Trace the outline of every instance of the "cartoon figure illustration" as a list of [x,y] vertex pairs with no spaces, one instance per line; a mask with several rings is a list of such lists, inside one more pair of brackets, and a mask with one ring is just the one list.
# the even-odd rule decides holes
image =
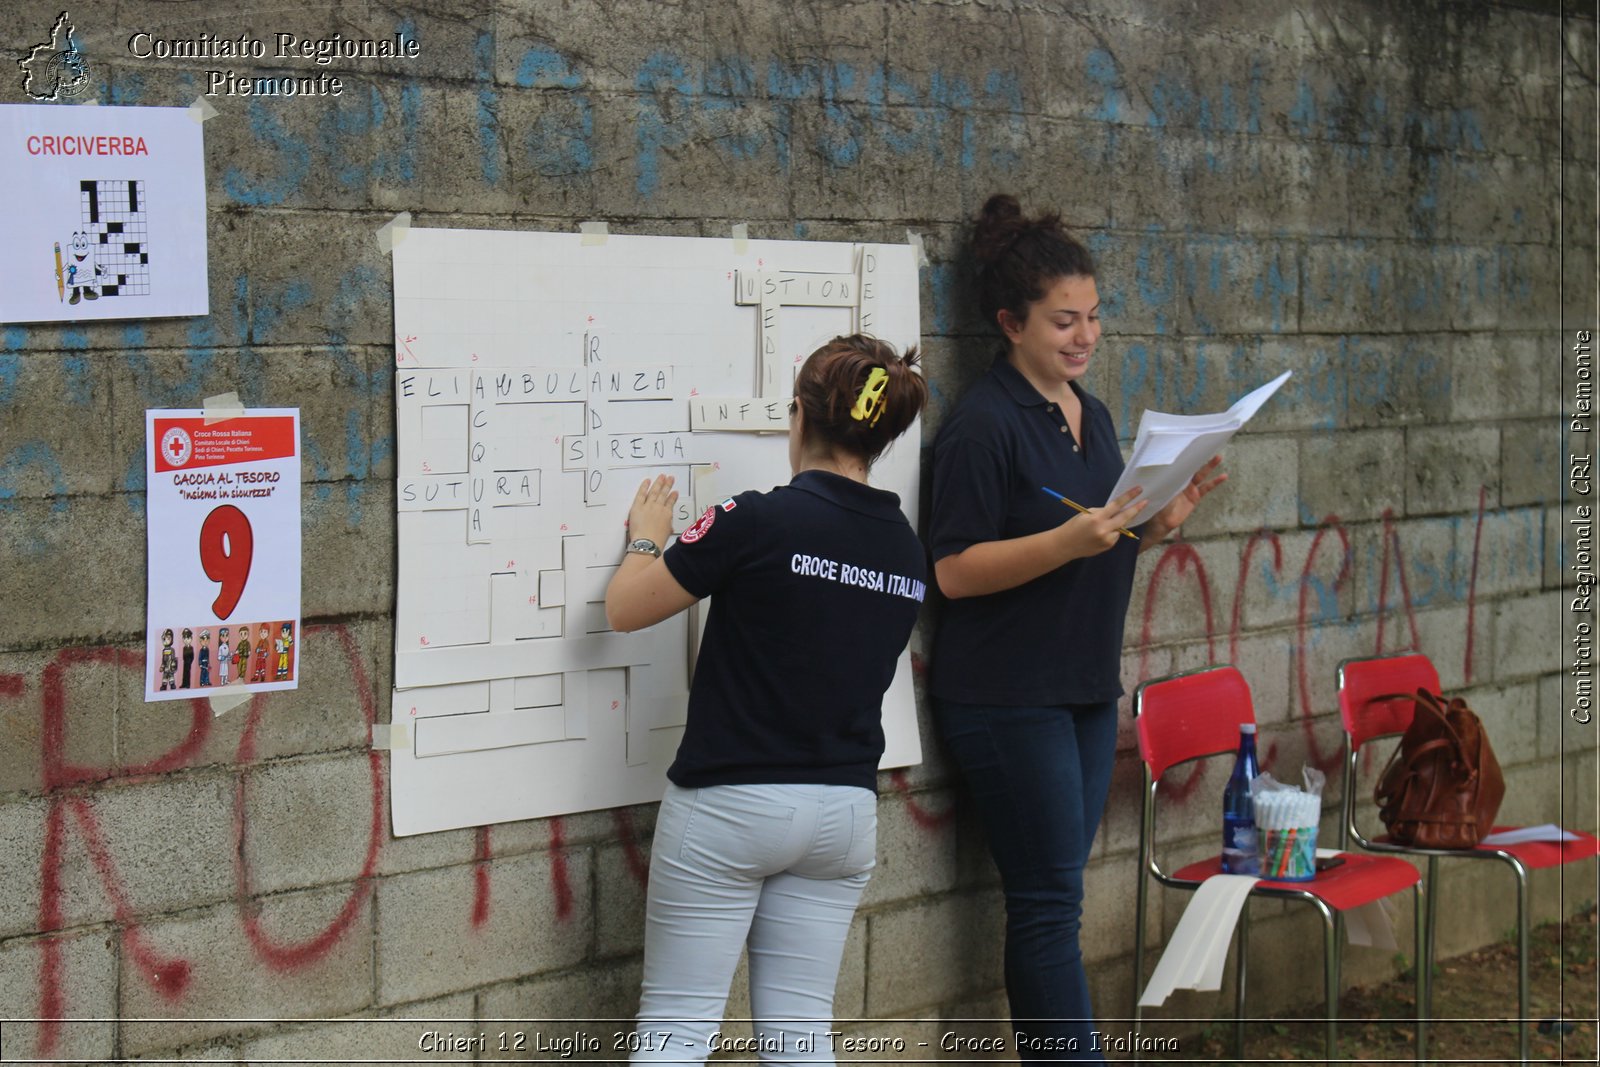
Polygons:
[[255,647],[255,656],[251,679],[252,683],[267,682],[267,659],[269,648],[270,635],[267,625],[263,624],[259,629],[257,641]]
[[162,632],[162,649],[160,667],[162,682],[159,688],[160,691],[176,689],[175,678],[177,670],[177,658],[173,647],[174,637],[172,629],[168,628]]
[[194,663],[195,651],[193,645],[193,635],[191,629],[186,627],[182,631],[183,646],[182,655],[181,675],[178,688],[183,689],[190,688],[191,671]]
[[230,656],[229,632],[228,626],[219,628],[217,655],[218,677],[217,685],[226,687],[229,683]]
[[70,305],[77,305],[81,299],[98,300],[103,268],[95,262],[95,251],[88,234],[78,231],[73,233],[70,245],[70,253],[65,270],[65,277],[59,288],[72,290],[72,295],[66,302]]
[[209,629],[202,629],[198,635],[198,639],[200,643],[198,653],[199,679],[199,687],[209,687],[211,683],[210,676],[211,654]]
[[249,665],[250,646],[249,641],[249,625],[239,627],[238,642],[236,648],[237,678],[240,683],[246,682]]
[[290,648],[293,644],[292,623],[286,622],[281,625],[280,635],[276,643],[277,661],[275,678],[279,681],[287,680],[289,676]]

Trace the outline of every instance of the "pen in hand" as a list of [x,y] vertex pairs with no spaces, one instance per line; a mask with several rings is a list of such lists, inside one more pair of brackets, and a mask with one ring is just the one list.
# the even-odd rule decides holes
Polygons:
[[[1047,487],[1040,487],[1043,491],[1080,513],[1085,514],[1089,513],[1089,509],[1073,501],[1062,494]],[[1136,541],[1139,540],[1138,536],[1125,528],[1119,527],[1118,532],[1127,537]]]

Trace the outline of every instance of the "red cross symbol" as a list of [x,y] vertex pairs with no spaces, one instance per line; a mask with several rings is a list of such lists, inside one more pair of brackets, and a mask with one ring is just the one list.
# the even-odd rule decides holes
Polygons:
[[174,437],[168,446],[174,463],[182,456],[183,450],[183,444],[181,439]]

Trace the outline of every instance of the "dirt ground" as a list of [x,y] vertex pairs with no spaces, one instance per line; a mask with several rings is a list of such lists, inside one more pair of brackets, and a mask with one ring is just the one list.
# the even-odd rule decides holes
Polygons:
[[[1431,1062],[1457,1064],[1498,1064],[1518,1061],[1518,1028],[1506,1018],[1517,1013],[1517,963],[1514,943],[1508,942],[1435,964],[1432,1018],[1428,1031],[1428,1057]],[[1537,1023],[1531,1039],[1531,1057],[1536,1062],[1597,1063],[1596,1031],[1600,1000],[1596,974],[1597,932],[1595,911],[1560,924],[1550,924],[1533,930],[1530,956],[1531,1014]],[[1338,1039],[1341,1062],[1366,1063],[1414,1062],[1415,984],[1410,974],[1378,986],[1346,990]],[[1232,1059],[1232,1023],[1219,1024],[1200,1036],[1198,1055],[1221,1063],[1306,1062],[1323,1060],[1322,1023],[1286,1019],[1247,1025],[1244,1061]]]

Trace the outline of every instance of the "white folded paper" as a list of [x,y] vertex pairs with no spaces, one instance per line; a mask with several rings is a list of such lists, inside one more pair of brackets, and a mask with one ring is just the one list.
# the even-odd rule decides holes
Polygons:
[[1226,959],[1227,949],[1241,909],[1259,878],[1247,875],[1218,874],[1202,883],[1185,910],[1139,1001],[1141,1007],[1161,1006],[1175,989],[1217,990],[1221,988],[1221,975]]
[[1197,473],[1290,377],[1292,372],[1286,372],[1243,397],[1225,412],[1196,416],[1174,415],[1146,409],[1141,418],[1131,457],[1108,499],[1115,499],[1137,484],[1144,490],[1140,498],[1150,501],[1142,515],[1147,518],[1171,501]]

